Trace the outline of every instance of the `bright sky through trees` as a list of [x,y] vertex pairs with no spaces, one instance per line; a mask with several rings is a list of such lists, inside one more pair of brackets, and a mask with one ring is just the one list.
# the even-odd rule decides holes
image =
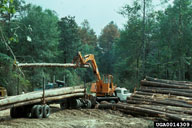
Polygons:
[[[121,8],[124,5],[133,1],[131,0],[24,0],[28,3],[30,3],[42,6],[43,8],[47,8],[56,11],[59,17],[63,17],[68,15],[75,16],[75,18],[78,24],[82,23],[84,19],[87,19],[89,22],[92,28],[93,28],[97,35],[99,35],[101,31],[104,27],[107,24],[111,21],[113,21],[117,24],[119,28],[122,28],[124,23],[125,23],[126,19],[117,13]],[[161,0],[153,0],[155,5],[159,5],[159,1]]]

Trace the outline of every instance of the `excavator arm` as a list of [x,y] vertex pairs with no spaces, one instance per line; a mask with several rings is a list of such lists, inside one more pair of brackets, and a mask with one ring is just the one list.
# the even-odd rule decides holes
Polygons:
[[95,74],[99,82],[102,84],[102,82],[100,74],[98,70],[98,67],[96,63],[94,55],[92,54],[85,55],[84,58],[81,54],[81,52],[78,52],[78,55],[76,59],[75,58],[76,63],[79,67],[81,65],[90,64],[87,62],[91,61],[91,66],[92,64],[93,71]]

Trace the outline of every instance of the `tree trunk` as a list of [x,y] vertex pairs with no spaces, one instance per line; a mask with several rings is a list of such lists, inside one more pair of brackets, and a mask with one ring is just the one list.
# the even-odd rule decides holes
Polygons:
[[149,116],[162,117],[166,118],[170,120],[181,121],[192,121],[192,116],[191,116],[184,114],[176,113],[172,114],[159,110],[152,110],[151,108],[147,108],[140,106],[131,105],[115,104],[102,104],[97,107],[101,109],[116,108],[117,110],[121,109],[119,110],[125,110],[123,111],[129,110],[126,112],[131,112],[129,111],[135,112],[139,114],[140,113],[141,115],[145,114]]
[[[40,99],[36,99],[27,101],[22,101],[14,104],[10,104],[6,105],[0,107],[0,110],[4,110],[9,108],[22,106],[27,105],[40,103],[42,102],[42,98],[38,98]],[[64,98],[79,97],[83,97],[84,95],[84,93],[75,93],[71,94],[67,94],[59,96],[50,97],[46,97],[45,99],[46,103],[48,103],[64,99]]]
[[157,89],[138,89],[138,91],[146,92],[157,93],[166,94],[170,95],[183,96],[188,97],[192,97],[192,94],[190,93],[183,92],[177,91],[165,90],[159,89],[161,90]]
[[184,84],[186,85],[182,85],[168,84],[162,83],[149,81],[143,80],[141,80],[141,84],[142,86],[155,87],[167,88],[171,88],[186,89],[192,89],[192,86],[190,85]]
[[[0,100],[0,107],[3,106],[10,104],[11,104],[27,101],[33,100],[37,99],[42,98],[43,94],[43,92],[42,91],[38,91],[36,92],[32,92],[19,95],[15,96],[8,97],[4,99]],[[77,86],[75,87],[71,87],[61,88],[46,90],[45,92],[45,96],[46,98],[51,97],[63,95],[77,93],[84,93],[84,89],[83,86]]]
[[131,99],[128,99],[128,101],[137,101],[137,103],[141,104],[145,104],[146,101],[146,104],[151,104],[149,103],[155,104],[153,103],[157,104],[162,105],[177,106],[180,107],[192,108],[192,105],[190,104],[180,102],[176,101],[168,100],[162,100],[152,99],[148,99],[136,98],[132,97]]
[[[25,68],[29,67],[33,67],[31,68],[38,67],[63,67],[61,68],[73,67],[73,68],[77,67],[76,64],[70,63],[60,64],[62,63],[20,63],[16,65],[19,67]],[[88,68],[91,66],[87,65],[82,65],[79,67],[84,68]]]
[[192,87],[192,82],[188,81],[182,81],[168,80],[163,79],[153,78],[148,76],[147,75],[145,79],[148,81],[158,82],[168,84],[181,85],[191,85]]
[[143,38],[142,36],[143,40],[142,38],[143,48],[143,77],[145,77],[146,73],[145,69],[146,70],[145,68],[147,67],[145,67],[146,65],[146,50],[145,37],[145,28],[146,22],[145,24],[146,18],[145,20],[146,16],[145,18],[146,12],[146,0],[143,0],[143,33],[142,34]]

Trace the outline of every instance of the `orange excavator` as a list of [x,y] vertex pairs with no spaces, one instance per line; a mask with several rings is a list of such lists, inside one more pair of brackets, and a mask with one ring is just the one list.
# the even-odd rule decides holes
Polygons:
[[96,100],[100,102],[101,101],[107,101],[114,102],[118,102],[118,98],[115,93],[115,89],[116,87],[113,82],[113,76],[111,75],[104,75],[103,79],[102,80],[99,72],[98,67],[96,63],[95,58],[93,54],[89,54],[84,56],[81,55],[81,52],[78,52],[78,54],[74,59],[75,64],[76,62],[77,67],[81,66],[82,65],[86,65],[88,64],[92,66],[93,71],[97,78],[96,83],[92,83],[91,87],[91,91],[92,93],[96,93]]

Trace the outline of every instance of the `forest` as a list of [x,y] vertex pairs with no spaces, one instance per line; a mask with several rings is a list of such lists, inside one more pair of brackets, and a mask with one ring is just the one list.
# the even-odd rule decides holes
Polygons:
[[68,16],[59,18],[56,12],[48,9],[44,9],[40,6],[30,4],[26,4],[24,0],[1,0],[0,3],[0,85],[7,89],[9,95],[15,95],[19,87],[19,91],[32,91],[33,89],[42,87],[42,82],[43,76],[47,81],[53,81],[53,76],[61,80],[65,77],[67,85],[71,86],[91,82],[96,80],[95,76],[91,69],[55,68],[50,69],[46,68],[35,68],[21,69],[14,65],[14,63],[56,63],[71,63],[79,50],[83,55],[90,54],[94,54],[98,65],[101,76],[105,74],[112,74],[114,77],[114,81],[118,86],[127,88],[131,90],[139,86],[139,81],[148,76],[165,79],[191,81],[192,79],[192,69],[191,65],[192,61],[192,52],[191,48],[192,44],[192,0],[174,0],[171,4],[164,0],[161,5],[168,5],[164,8],[156,9],[152,7],[152,0],[133,0],[133,4],[125,4],[117,13],[126,19],[124,26],[120,29],[114,21],[109,22],[101,31],[100,35],[97,35],[86,19],[79,25],[76,21],[74,16]]

